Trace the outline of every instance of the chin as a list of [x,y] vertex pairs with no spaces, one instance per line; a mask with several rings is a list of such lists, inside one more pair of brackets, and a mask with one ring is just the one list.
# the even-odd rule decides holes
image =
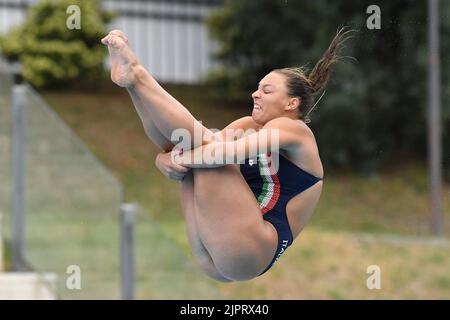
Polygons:
[[252,113],[252,117],[255,123],[257,123],[257,124],[262,126],[267,122],[262,120],[264,119],[259,118],[261,117],[256,116],[253,114]]
[[255,115],[254,111],[251,116],[252,116],[253,120],[257,123],[261,122],[260,121],[259,117],[257,116],[259,115]]

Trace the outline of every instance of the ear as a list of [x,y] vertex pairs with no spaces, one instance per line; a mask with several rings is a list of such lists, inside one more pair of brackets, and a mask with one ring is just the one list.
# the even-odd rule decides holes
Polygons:
[[287,107],[287,110],[294,110],[299,108],[301,104],[301,98],[298,97],[294,97],[289,99],[289,103]]

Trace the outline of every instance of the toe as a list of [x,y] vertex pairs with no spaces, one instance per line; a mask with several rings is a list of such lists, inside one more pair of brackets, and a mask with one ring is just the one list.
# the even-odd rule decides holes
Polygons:
[[109,45],[108,44],[109,35],[105,36],[105,37],[101,39],[101,43],[105,45]]
[[114,30],[110,32],[112,33],[110,34],[112,34],[121,38],[126,42],[124,43],[128,43],[128,39],[122,31],[118,30]]
[[111,38],[109,41],[109,45],[110,43],[111,47],[116,48],[118,47],[118,42],[116,38],[112,37]]

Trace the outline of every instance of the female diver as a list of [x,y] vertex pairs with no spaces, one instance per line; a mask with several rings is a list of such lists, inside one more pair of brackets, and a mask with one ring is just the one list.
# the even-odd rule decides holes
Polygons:
[[[317,94],[322,91],[338,58],[338,51],[349,32],[340,29],[323,55],[307,77],[301,68],[276,69],[265,76],[252,96],[254,103],[252,114],[234,121],[221,131],[215,132],[201,125],[185,107],[162,88],[142,66],[129,46],[126,36],[119,30],[112,31],[101,40],[108,48],[112,64],[111,78],[114,83],[127,89],[148,137],[164,151],[156,157],[155,164],[164,175],[181,183],[181,202],[189,240],[193,254],[202,270],[212,278],[224,282],[249,280],[266,272],[290,245],[304,227],[314,211],[321,195],[323,170],[314,134],[307,125]],[[173,131],[181,128],[194,136],[196,128],[201,128],[201,139],[189,143],[189,147],[182,150],[175,149],[171,139]],[[198,159],[197,155],[202,155],[206,148],[215,155],[223,155],[223,161],[218,164]],[[251,155],[251,141],[266,142],[266,152]],[[278,160],[278,169],[274,169],[273,161]],[[237,136],[227,134],[231,129]],[[245,158],[245,162],[232,161]],[[227,155],[226,149],[234,151]]]

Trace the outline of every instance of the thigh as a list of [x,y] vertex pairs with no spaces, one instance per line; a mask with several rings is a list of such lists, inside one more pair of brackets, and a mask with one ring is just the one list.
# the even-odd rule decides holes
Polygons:
[[150,139],[156,145],[165,152],[172,150],[174,144],[162,134],[153,121],[150,115],[143,105],[139,98],[135,92],[128,90],[129,94],[131,98],[137,112],[143,124],[144,130],[146,134]]
[[210,257],[206,249],[202,243],[198,234],[195,216],[194,195],[194,186],[192,174],[192,170],[184,179],[181,183],[181,202],[182,210],[185,221],[187,232],[189,242],[194,255],[196,258],[201,260],[205,257]]
[[[277,232],[272,225],[263,219],[260,207],[253,193],[240,173],[238,165],[228,165],[223,167],[211,169],[194,169],[194,185],[198,232],[203,243],[210,254],[217,268],[226,276],[230,269],[245,270],[242,272],[254,273],[258,270],[263,271],[271,261],[275,253],[278,242]],[[227,269],[226,273],[221,271]]]
[[211,257],[207,251],[199,237],[196,224],[194,200],[194,187],[192,173],[191,171],[181,183],[181,199],[182,209],[185,220],[188,238],[191,247],[192,253],[200,267],[207,275],[216,280],[224,282],[228,282],[232,281],[223,276],[216,268]]

